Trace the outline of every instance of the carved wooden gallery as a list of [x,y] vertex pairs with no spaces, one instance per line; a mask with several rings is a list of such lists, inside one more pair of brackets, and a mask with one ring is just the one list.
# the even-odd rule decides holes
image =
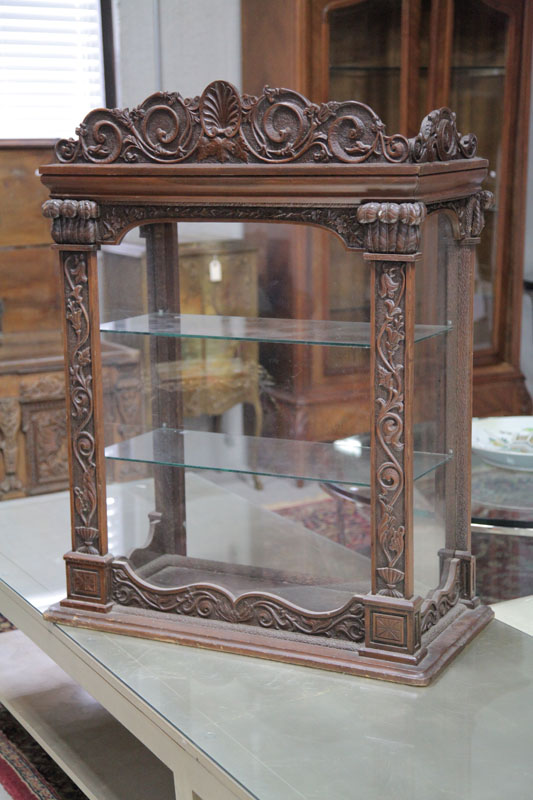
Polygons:
[[[100,109],[88,114],[77,130],[78,138],[58,142],[55,162],[40,169],[51,198],[44,205],[60,261],[63,291],[72,530],[72,549],[66,555],[67,597],[46,613],[49,620],[225,650],[424,686],[491,620],[492,611],[478,602],[470,540],[470,450],[474,253],[492,197],[482,186],[488,163],[476,155],[476,136],[459,134],[454,113],[445,107],[428,114],[414,138],[389,133],[371,108],[356,101],[315,104],[293,90],[265,88],[260,96],[241,95],[222,79],[210,84],[200,97],[184,99],[179,93],[156,93],[134,110]],[[311,241],[334,242],[346,268],[348,291],[368,291],[370,316],[343,320],[284,318],[251,301],[245,314],[205,305],[197,314],[180,304],[177,231],[180,221],[239,222],[251,233],[290,224],[305,226]],[[358,382],[366,375],[366,398],[354,394],[353,405],[371,409],[361,429],[322,441],[283,426],[268,388],[278,378],[280,362],[290,372],[289,348],[341,348],[344,356],[357,358]],[[366,487],[372,499],[367,550],[341,538],[334,540],[260,505],[261,481],[268,478],[299,487]],[[114,315],[106,320],[98,308],[109,270],[97,271],[97,252],[101,245],[116,245],[136,226],[146,240],[147,314],[127,315],[116,302]],[[216,347],[198,373],[194,391],[199,403],[223,367],[239,373],[245,402],[255,405],[255,424],[245,434],[195,430],[187,424],[191,373],[202,347]],[[102,342],[121,342],[140,350],[142,410],[137,425],[119,430],[107,419],[101,358]],[[112,526],[122,529],[124,552],[116,552],[108,536],[106,464],[130,462],[153,491],[153,509],[141,519],[133,504],[113,510]],[[256,504],[231,495],[220,475],[254,476]],[[276,278],[260,264],[263,296],[284,291],[282,271]],[[306,281],[306,263],[301,261],[300,291],[315,291]],[[430,561],[434,582],[422,571]],[[136,525],[143,536],[127,538]],[[234,279],[235,292],[245,277]]]

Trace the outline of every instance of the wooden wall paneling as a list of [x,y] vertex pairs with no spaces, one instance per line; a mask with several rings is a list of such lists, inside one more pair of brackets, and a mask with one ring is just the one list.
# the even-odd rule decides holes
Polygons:
[[40,165],[52,159],[52,147],[50,142],[38,147],[15,147],[13,142],[8,146],[0,140],[0,184],[3,197],[10,201],[3,203],[0,219],[0,247],[43,245],[49,241],[49,233],[47,221],[42,217],[40,209],[47,196],[46,191],[40,182],[36,173]]
[[57,331],[57,352],[60,353],[60,336],[59,331],[60,309],[55,260],[49,246],[36,246],[0,247],[0,298],[2,302],[2,309],[0,330],[5,334],[27,332]]

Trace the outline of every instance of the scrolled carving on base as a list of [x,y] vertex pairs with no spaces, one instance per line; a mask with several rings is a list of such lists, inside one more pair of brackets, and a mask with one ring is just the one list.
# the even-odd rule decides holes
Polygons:
[[52,237],[56,243],[92,244],[97,242],[97,220],[99,216],[99,208],[97,203],[91,200],[51,199],[44,202],[42,212],[44,216],[52,219]]
[[385,203],[371,202],[361,205],[357,210],[357,221],[364,226],[365,234],[365,248],[368,252],[387,254],[391,253],[414,254],[419,250],[420,242],[420,227],[426,216],[426,209],[423,203]]
[[116,560],[112,565],[112,600],[119,604],[181,615],[241,624],[314,636],[342,639],[354,642],[362,642],[365,636],[364,623],[364,603],[355,597],[341,608],[331,612],[311,612],[298,607],[274,595],[255,593],[248,593],[235,597],[220,586],[209,584],[193,584],[175,589],[159,589],[146,583],[137,577],[125,562]]
[[473,134],[462,135],[458,132],[456,124],[456,114],[445,107],[440,109],[432,111],[423,119],[419,133],[414,139],[410,140],[412,160],[416,163],[473,158],[476,154],[477,146],[477,137]]
[[457,604],[460,598],[462,589],[461,572],[461,559],[455,558],[451,558],[447,560],[447,566],[443,574],[443,578],[440,585],[431,596],[424,601],[421,608],[421,630],[422,634],[426,633],[429,629],[437,624],[448,612],[452,608]]
[[468,197],[436,203],[428,206],[428,212],[430,213],[441,210],[449,210],[454,212],[458,221],[458,231],[460,240],[475,240],[479,238],[484,228],[485,222],[484,211],[493,207],[494,201],[494,196],[490,191],[482,190]]

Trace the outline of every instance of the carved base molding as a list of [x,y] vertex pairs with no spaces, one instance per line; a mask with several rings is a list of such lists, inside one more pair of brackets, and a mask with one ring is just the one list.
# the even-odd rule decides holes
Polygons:
[[307,642],[304,637],[297,641],[281,633],[277,636],[249,626],[244,632],[241,626],[195,618],[177,617],[161,612],[141,612],[137,609],[114,605],[109,613],[71,608],[57,603],[43,615],[46,620],[74,626],[219,650],[308,666],[399,683],[421,686],[429,685],[439,674],[493,618],[493,611],[485,606],[465,610],[427,646],[427,652],[418,664],[386,661],[376,652],[373,657],[352,646],[336,647]]

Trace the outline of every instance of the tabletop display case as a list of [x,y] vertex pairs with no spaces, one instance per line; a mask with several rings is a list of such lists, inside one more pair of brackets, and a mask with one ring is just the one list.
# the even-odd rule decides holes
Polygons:
[[[481,188],[488,162],[476,156],[476,136],[458,134],[454,114],[446,107],[428,114],[415,138],[387,134],[383,123],[369,107],[354,100],[314,104],[293,90],[266,88],[260,96],[240,95],[232,85],[216,80],[198,97],[186,100],[176,93],[155,93],[136,109],[90,111],[73,138],[56,144],[57,162],[41,167],[42,180],[52,193],[43,210],[50,217],[62,275],[73,547],[66,555],[67,597],[47,612],[48,620],[175,641],[419,685],[427,684],[493,616],[475,595],[475,563],[470,550],[470,452],[474,254],[492,196]],[[319,226],[344,252],[329,292],[354,294],[350,307],[366,308],[356,296],[369,298],[369,313],[341,320],[279,317],[245,273],[235,280],[234,292],[209,293],[215,300],[192,314],[180,307],[177,222],[238,222],[245,242],[247,223]],[[339,351],[355,373],[371,375],[366,394],[350,393],[351,401],[370,408],[367,435],[337,435],[319,442],[299,430],[262,429],[258,403],[264,386],[281,388],[290,371],[311,360],[315,347]],[[116,244],[135,226],[146,239],[147,313],[132,315],[117,306],[101,320],[98,281],[106,283],[106,269],[97,266],[98,246]],[[223,373],[251,364],[249,403],[256,411],[235,431],[190,426],[190,363],[197,366],[196,390],[199,407]],[[130,432],[110,424],[103,401],[101,349],[124,338],[139,349],[143,373]],[[371,487],[370,519],[359,519],[357,536],[330,525],[326,530],[300,511],[307,503],[332,502],[331,487]],[[121,503],[106,502],[106,480],[113,481],[115,463],[137,462],[136,479],[121,484]],[[215,253],[197,283],[219,283],[226,266]],[[294,292],[313,293],[305,259]],[[281,297],[294,276],[279,274],[271,291]],[[238,306],[256,310],[251,317],[234,312]]]

